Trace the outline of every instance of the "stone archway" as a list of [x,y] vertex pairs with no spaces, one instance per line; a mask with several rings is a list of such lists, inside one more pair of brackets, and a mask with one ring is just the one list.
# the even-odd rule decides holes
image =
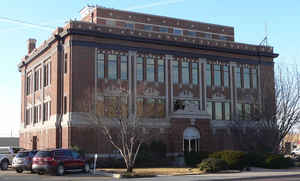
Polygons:
[[193,152],[191,151],[198,152],[200,149],[200,133],[197,128],[193,127],[189,127],[185,129],[183,133],[183,151],[186,152],[184,151]]

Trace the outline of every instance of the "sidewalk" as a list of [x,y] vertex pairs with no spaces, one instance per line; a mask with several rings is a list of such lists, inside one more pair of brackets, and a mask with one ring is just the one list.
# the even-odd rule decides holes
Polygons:
[[251,168],[251,171],[246,171],[238,173],[221,173],[211,174],[197,175],[197,180],[201,181],[202,180],[208,181],[219,180],[231,180],[250,179],[258,179],[280,177],[285,177],[300,176],[300,169],[267,169],[255,168]]
[[[300,170],[299,168],[291,169],[269,169],[255,168],[251,168],[251,171],[245,171],[238,173],[217,173],[213,174],[193,175],[169,176],[165,175],[160,175],[156,177],[148,178],[146,179],[149,180],[172,181],[183,181],[181,180],[190,181],[209,181],[228,180],[232,180],[259,179],[281,177],[291,177],[296,176],[300,177]],[[112,177],[113,175],[109,173],[100,170],[96,170],[96,175],[101,176],[99,175],[106,177]],[[129,179],[132,180],[139,180],[142,178],[138,178],[136,179]],[[120,180],[128,180],[124,178]],[[115,180],[116,176],[115,178],[112,178],[112,180]]]

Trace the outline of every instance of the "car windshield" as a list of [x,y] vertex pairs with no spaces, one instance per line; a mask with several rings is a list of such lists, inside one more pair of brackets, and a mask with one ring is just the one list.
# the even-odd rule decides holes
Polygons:
[[23,158],[28,156],[29,154],[29,152],[20,152],[15,156],[18,158]]
[[34,156],[37,157],[51,157],[52,155],[51,156],[51,151],[41,151],[37,152],[38,153]]

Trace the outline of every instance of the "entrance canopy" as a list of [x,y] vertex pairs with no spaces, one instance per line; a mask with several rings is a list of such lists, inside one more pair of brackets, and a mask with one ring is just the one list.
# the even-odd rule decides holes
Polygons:
[[200,134],[198,130],[194,127],[189,127],[185,129],[183,134],[183,138],[186,140],[189,140],[200,139]]

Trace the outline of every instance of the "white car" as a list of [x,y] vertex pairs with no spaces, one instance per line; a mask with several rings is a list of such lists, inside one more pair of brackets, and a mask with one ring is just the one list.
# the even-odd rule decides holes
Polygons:
[[18,151],[23,150],[24,150],[24,149],[17,147],[0,147],[0,169],[3,170],[7,170],[9,165],[13,164],[12,163],[12,161],[14,157],[17,153]]
[[294,149],[291,153],[291,155],[296,156],[300,156],[300,148],[298,148]]

